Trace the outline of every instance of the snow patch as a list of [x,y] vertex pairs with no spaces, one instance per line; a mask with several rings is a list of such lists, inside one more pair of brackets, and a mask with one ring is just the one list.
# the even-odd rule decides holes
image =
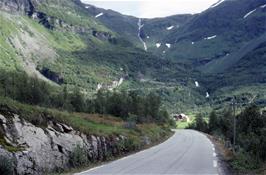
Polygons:
[[210,8],[213,8],[218,6],[224,2],[226,0],[221,0],[211,6]]
[[170,26],[165,29],[169,30],[172,30],[174,27],[175,26]]
[[196,42],[191,42],[192,45],[196,44],[194,43]]
[[88,9],[92,6],[85,6],[86,9]]
[[209,40],[213,39],[217,37],[217,35],[215,35],[208,37],[204,38],[205,40]]
[[243,18],[244,20],[246,18],[257,10],[258,9],[255,9],[251,11],[246,14]]
[[122,85],[122,84],[124,80],[124,78],[120,78],[119,83],[118,81],[118,86]]
[[121,84],[122,86],[122,84],[124,80],[124,78],[120,78],[119,81],[114,81],[111,83],[113,84],[108,86],[108,90],[112,91],[116,88],[118,88]]
[[265,8],[266,6],[266,4],[265,4],[261,6],[259,7],[261,8]]
[[145,37],[148,39],[151,37],[149,36]]
[[159,48],[161,45],[161,43],[156,43],[156,47]]
[[206,92],[206,98],[209,98],[210,96],[208,92]]
[[98,91],[102,88],[102,84],[97,84],[96,92],[97,91]]
[[198,81],[195,81],[195,86],[198,87],[199,87],[199,85]]
[[163,51],[163,54],[167,53],[165,52],[167,51]]
[[123,71],[124,70],[121,66],[120,69],[120,71]]
[[171,44],[167,43],[165,45],[169,48],[171,48]]
[[105,13],[100,13],[96,15],[95,18],[97,18],[103,15]]

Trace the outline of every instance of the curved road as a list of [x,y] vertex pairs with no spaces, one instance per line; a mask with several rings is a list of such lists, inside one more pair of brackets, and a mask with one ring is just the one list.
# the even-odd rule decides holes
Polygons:
[[196,131],[190,130],[177,130],[173,136],[163,143],[151,148],[137,153],[121,159],[117,160],[105,165],[98,167],[92,169],[78,174],[79,175],[175,175],[218,175],[217,160],[214,147],[210,140],[204,135]]

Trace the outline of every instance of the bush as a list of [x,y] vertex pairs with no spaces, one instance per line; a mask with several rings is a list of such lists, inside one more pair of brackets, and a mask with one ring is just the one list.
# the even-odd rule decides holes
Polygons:
[[13,173],[13,167],[14,169],[13,164],[13,160],[5,156],[1,155],[0,156],[0,174],[3,175],[12,175]]
[[219,128],[219,122],[216,114],[215,111],[214,112],[213,110],[209,116],[209,127],[208,127],[210,132],[214,131],[215,129]]
[[238,171],[243,172],[243,173],[248,170],[253,170],[258,168],[259,167],[259,163],[256,161],[255,161],[253,157],[252,157],[246,152],[240,151],[242,152],[237,153],[235,156],[235,157],[231,163],[231,164],[233,168],[234,169]]
[[195,129],[203,132],[206,132],[208,128],[208,126],[207,122],[206,122],[201,114],[199,114],[196,116],[195,123]]
[[72,153],[71,152],[69,162],[71,166],[75,168],[84,166],[88,164],[89,162],[88,155],[87,157],[87,152],[84,148],[79,145],[77,145],[74,149]]
[[[258,107],[254,106],[249,106],[243,111],[238,115],[236,117],[237,124],[236,129],[236,143],[240,150],[241,151],[237,151],[235,158],[232,162],[233,168],[239,171],[250,170],[258,168],[261,163],[265,162],[266,158],[266,117],[265,113],[261,113]],[[210,116],[209,125],[209,133],[221,134],[219,136],[224,137],[232,142],[233,140],[233,117],[232,112],[228,110],[224,112],[218,118],[213,112]]]
[[140,143],[141,143],[140,138],[138,138],[134,136],[129,136],[124,142],[124,146],[127,152],[139,150],[141,146]]

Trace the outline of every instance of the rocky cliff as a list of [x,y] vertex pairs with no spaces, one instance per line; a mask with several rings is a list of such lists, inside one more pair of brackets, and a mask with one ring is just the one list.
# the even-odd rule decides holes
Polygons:
[[13,160],[12,162],[15,174],[45,174],[48,172],[62,170],[71,166],[70,164],[75,153],[76,148],[81,148],[83,151],[87,159],[91,162],[102,161],[111,156],[116,156],[126,151],[126,148],[122,146],[126,142],[127,138],[123,136],[106,136],[86,135],[73,129],[73,128],[62,123],[49,122],[48,127],[38,127],[26,121],[15,114],[9,115],[8,117],[0,114],[0,132],[5,142],[9,147],[16,148],[11,151],[0,144],[0,157],[4,158],[8,160]]
[[[32,1],[28,0],[1,0],[0,3],[0,9],[11,12],[21,12],[30,13],[32,12],[34,7]],[[37,0],[36,2],[38,2]]]
[[[49,29],[58,30],[66,32],[66,31],[71,32],[84,34],[84,33],[92,35],[97,38],[101,40],[105,40],[111,42],[111,43],[115,43],[116,39],[115,38],[110,32],[100,31],[95,30],[93,27],[87,27],[80,25],[76,25],[68,21],[66,21],[56,16],[50,14],[47,14],[47,10],[48,9],[44,10],[40,6],[49,7],[49,3],[47,1],[39,0],[0,0],[0,10],[8,12],[14,14],[19,14],[26,15],[41,24],[45,27]],[[81,3],[79,0],[71,0],[71,2],[76,6],[72,8],[79,8],[80,11],[83,11],[85,8]],[[60,5],[60,3],[64,4],[64,2],[57,3],[52,1],[51,4],[56,5]],[[72,14],[73,12],[68,11],[66,7],[67,14]],[[79,14],[75,14],[79,19]]]

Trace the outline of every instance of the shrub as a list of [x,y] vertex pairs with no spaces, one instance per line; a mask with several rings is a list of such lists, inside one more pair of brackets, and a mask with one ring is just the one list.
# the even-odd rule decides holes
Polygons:
[[208,131],[207,130],[208,125],[207,122],[206,122],[201,114],[200,114],[196,116],[195,122],[195,126],[196,128],[194,129],[204,132]]
[[0,174],[3,175],[12,175],[13,173],[13,167],[14,169],[13,164],[13,160],[5,156],[1,155],[0,156]]
[[73,152],[70,155],[70,157],[69,162],[71,166],[75,168],[87,165],[89,162],[88,155],[87,157],[87,152],[84,148],[79,145],[78,145],[74,148]]
[[138,138],[134,136],[130,136],[125,140],[124,145],[124,146],[127,150],[127,152],[139,150],[141,146],[140,143],[141,143],[140,138]]
[[255,159],[246,152],[240,151],[242,152],[237,153],[231,164],[233,168],[234,169],[244,173],[245,171],[249,170],[253,170],[259,167],[259,165],[257,161],[255,161]]

